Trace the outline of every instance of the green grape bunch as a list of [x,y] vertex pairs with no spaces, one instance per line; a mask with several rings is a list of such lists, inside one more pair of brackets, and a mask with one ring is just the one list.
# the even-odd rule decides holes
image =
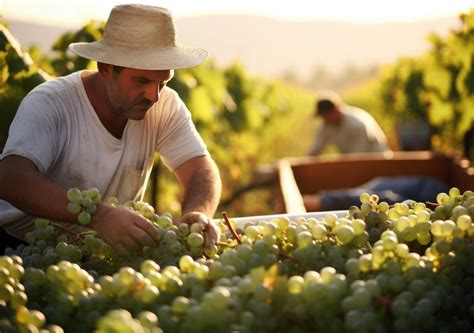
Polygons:
[[153,223],[161,239],[157,246],[144,248],[128,257],[120,257],[92,231],[76,233],[56,221],[37,219],[34,230],[27,234],[28,244],[7,251],[0,259],[0,332],[7,332],[250,332],[471,332],[474,327],[474,196],[472,191],[461,192],[454,187],[447,193],[440,193],[435,203],[417,202],[410,200],[389,205],[374,195],[362,194],[360,206],[350,207],[344,216],[329,212],[318,218],[309,217],[256,219],[241,225],[233,219],[218,221],[222,236],[214,247],[207,247],[200,223],[175,225],[170,213],[159,214],[148,203],[131,201],[121,204],[114,198],[106,200],[110,204],[133,210]]

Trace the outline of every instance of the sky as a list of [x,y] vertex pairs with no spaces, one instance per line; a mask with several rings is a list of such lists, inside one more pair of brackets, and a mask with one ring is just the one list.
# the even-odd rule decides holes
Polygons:
[[112,6],[123,3],[137,3],[152,4],[170,9],[176,17],[212,14],[240,14],[261,15],[286,20],[302,20],[319,19],[337,21],[368,23],[383,22],[402,22],[456,15],[474,8],[474,0],[323,0],[232,0],[140,0],[136,1],[110,0],[0,0],[0,13],[7,19],[12,18],[58,25],[75,25],[82,24],[91,19],[106,20]]

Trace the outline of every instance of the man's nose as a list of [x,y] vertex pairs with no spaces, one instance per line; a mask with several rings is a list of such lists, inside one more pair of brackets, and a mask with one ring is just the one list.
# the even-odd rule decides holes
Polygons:
[[150,85],[147,89],[144,97],[153,103],[156,103],[159,99],[159,95],[160,95],[159,91],[159,87],[158,83],[154,84],[150,84]]

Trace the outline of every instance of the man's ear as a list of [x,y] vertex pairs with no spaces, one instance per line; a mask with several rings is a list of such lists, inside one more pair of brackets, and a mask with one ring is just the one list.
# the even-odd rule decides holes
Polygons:
[[108,64],[100,62],[98,62],[97,65],[98,70],[101,75],[106,77],[111,75],[111,74],[113,71],[113,65]]

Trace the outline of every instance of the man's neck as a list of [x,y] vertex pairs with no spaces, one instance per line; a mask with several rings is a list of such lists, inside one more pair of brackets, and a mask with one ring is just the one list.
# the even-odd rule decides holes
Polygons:
[[89,100],[102,124],[115,137],[120,139],[122,135],[128,120],[127,118],[114,112],[108,100],[107,94],[104,82],[101,80],[100,73],[96,72],[95,73],[81,77],[83,84]]

